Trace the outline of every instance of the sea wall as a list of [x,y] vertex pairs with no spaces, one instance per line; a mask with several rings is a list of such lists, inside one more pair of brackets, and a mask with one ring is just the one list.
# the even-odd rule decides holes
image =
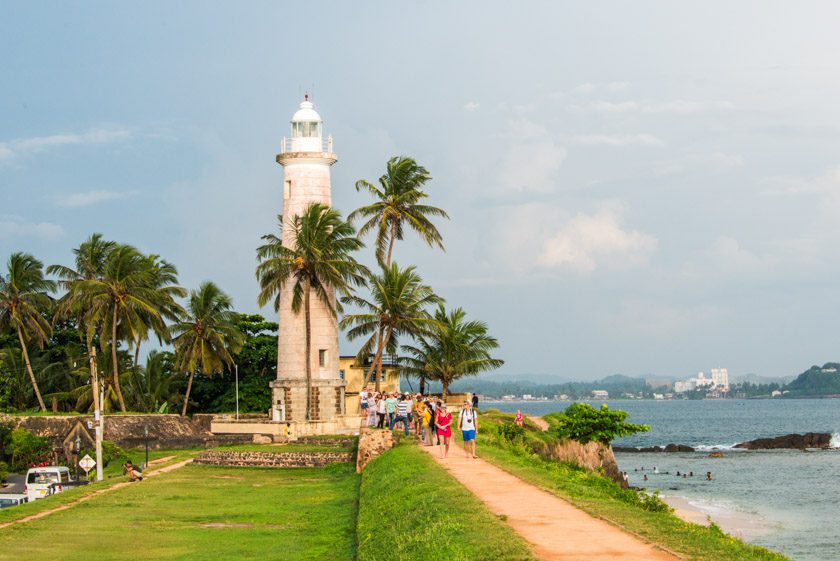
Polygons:
[[627,487],[612,450],[610,446],[595,442],[584,444],[571,440],[563,440],[549,447],[548,454],[552,459],[562,462],[569,463],[590,471],[598,472],[615,481],[623,487]]
[[192,461],[197,464],[238,467],[274,467],[278,468],[301,467],[322,467],[331,463],[341,462],[346,463],[351,461],[353,453],[347,452],[263,452],[209,451],[201,454]]

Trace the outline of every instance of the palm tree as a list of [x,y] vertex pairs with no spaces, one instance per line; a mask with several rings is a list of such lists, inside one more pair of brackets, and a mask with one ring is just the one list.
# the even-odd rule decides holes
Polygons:
[[53,320],[54,325],[63,320],[71,318],[75,320],[86,346],[88,360],[91,366],[88,370],[92,381],[92,399],[95,411],[100,407],[98,381],[93,364],[95,360],[93,350],[93,336],[97,328],[90,319],[91,308],[84,301],[82,292],[76,289],[83,280],[101,280],[108,256],[118,244],[112,241],[104,240],[101,233],[94,233],[77,248],[73,250],[75,257],[75,269],[61,265],[51,265],[46,269],[48,274],[59,276],[58,286],[66,290],[65,295],[59,300]]
[[107,340],[106,334],[110,332],[110,347],[112,362],[112,375],[113,389],[117,397],[121,411],[126,412],[125,402],[120,386],[120,375],[117,355],[118,329],[122,324],[124,334],[136,333],[137,327],[148,322],[153,329],[163,331],[165,327],[161,310],[168,303],[155,286],[157,280],[155,271],[149,266],[149,259],[132,246],[119,245],[110,251],[104,264],[101,278],[80,281],[74,284],[74,289],[79,295],[80,300],[90,309],[90,320],[100,327],[100,344]]
[[443,388],[443,399],[447,396],[449,386],[454,380],[497,368],[503,365],[504,361],[490,356],[490,351],[498,347],[497,340],[487,334],[487,324],[480,321],[466,321],[466,312],[459,307],[448,314],[441,303],[434,316],[435,322],[428,334],[417,336],[415,345],[406,345],[401,348],[409,355],[400,359],[401,367],[405,373],[442,382]]
[[41,313],[51,308],[52,302],[48,294],[55,290],[56,283],[44,277],[43,264],[31,255],[19,252],[11,255],[7,265],[8,275],[0,275],[0,331],[15,331],[19,341],[27,371],[41,410],[47,410],[31,365],[27,348],[27,342],[34,338],[41,348],[51,335],[51,326]]
[[[303,309],[305,320],[305,338],[307,397],[307,419],[311,408],[311,311],[310,304],[312,293],[336,315],[340,305],[333,290],[348,296],[352,287],[364,284],[366,270],[350,254],[364,246],[356,236],[354,227],[348,222],[344,221],[338,211],[319,203],[312,203],[304,210],[303,215],[296,215],[290,226],[294,240],[290,247],[284,246],[281,239],[273,233],[262,238],[266,243],[258,248],[257,255],[260,262],[255,273],[260,285],[258,302],[261,307],[273,300],[275,311],[279,311],[279,295],[287,283],[292,283],[292,310],[296,315]],[[283,229],[282,217],[278,217],[281,233]]]
[[222,372],[223,368],[233,364],[233,355],[240,351],[244,342],[244,335],[236,325],[236,314],[232,310],[232,299],[213,283],[205,280],[198,289],[190,292],[187,308],[187,317],[171,326],[176,355],[176,369],[190,372],[181,415],[186,414],[190,392],[195,372],[199,369],[206,375]]
[[369,372],[365,375],[362,387],[367,386],[371,374],[376,370],[375,390],[379,392],[382,369],[382,358],[386,348],[396,349],[398,345],[398,337],[402,335],[417,335],[423,333],[433,321],[426,308],[430,305],[442,303],[442,299],[435,294],[430,286],[423,284],[413,265],[401,270],[395,261],[389,268],[382,267],[381,274],[368,277],[371,294],[370,300],[353,295],[343,298],[344,304],[353,304],[366,311],[362,313],[346,315],[341,322],[342,329],[353,326],[347,333],[349,340],[362,336],[370,336],[357,355],[356,363],[361,364],[371,355],[371,348],[377,350]]
[[436,245],[444,250],[441,234],[428,217],[433,216],[449,218],[446,212],[438,207],[417,204],[429,195],[421,188],[432,178],[427,170],[410,157],[401,156],[391,158],[386,164],[386,174],[379,178],[379,188],[366,180],[358,180],[355,185],[357,191],[364,189],[370,192],[377,200],[372,204],[358,208],[348,216],[348,220],[352,221],[359,217],[366,220],[359,230],[360,237],[371,231],[376,230],[376,256],[378,261],[390,268],[392,252],[395,240],[403,240],[405,226],[411,227],[429,246]]

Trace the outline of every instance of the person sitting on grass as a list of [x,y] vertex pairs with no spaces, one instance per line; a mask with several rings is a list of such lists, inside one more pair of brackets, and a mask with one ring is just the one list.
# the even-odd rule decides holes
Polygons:
[[463,408],[459,415],[459,429],[461,429],[465,453],[469,457],[476,458],[476,447],[477,417],[476,411],[472,408],[469,400],[465,400]]
[[122,467],[124,473],[128,475],[131,481],[142,481],[143,477],[141,472],[136,468],[129,459]]

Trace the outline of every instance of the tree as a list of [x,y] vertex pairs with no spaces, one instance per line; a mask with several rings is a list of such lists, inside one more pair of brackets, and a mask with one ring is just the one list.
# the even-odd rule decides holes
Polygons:
[[187,308],[187,317],[171,326],[176,356],[176,367],[189,373],[189,377],[181,414],[185,415],[188,407],[189,397],[195,372],[200,369],[203,374],[209,375],[222,372],[225,366],[233,365],[233,357],[242,347],[244,336],[236,325],[236,314],[232,310],[232,300],[212,282],[204,281],[198,289],[190,292]]
[[[260,285],[258,304],[262,306],[273,300],[275,311],[279,311],[279,295],[287,283],[292,283],[292,310],[296,315],[303,311],[305,319],[305,371],[307,387],[307,419],[310,415],[312,370],[311,349],[311,311],[310,304],[312,293],[331,310],[333,314],[337,314],[339,303],[331,289],[342,295],[348,295],[353,287],[362,285],[365,281],[365,269],[350,254],[363,246],[351,224],[343,220],[338,211],[319,203],[312,203],[304,210],[303,215],[295,215],[290,226],[293,236],[291,247],[284,246],[280,237],[273,234],[267,235],[262,238],[266,243],[258,248],[257,255],[260,262],[255,273]],[[279,230],[283,231],[282,217]]]
[[650,426],[626,423],[627,412],[619,410],[610,410],[606,404],[602,404],[599,410],[586,403],[574,403],[561,413],[555,413],[545,417],[558,437],[574,440],[583,444],[594,441],[607,445],[614,439],[650,430]]
[[442,299],[435,294],[430,286],[424,284],[412,265],[402,270],[395,261],[390,267],[382,267],[380,275],[370,275],[368,282],[372,296],[368,299],[353,295],[343,298],[344,304],[354,304],[365,312],[345,316],[340,323],[342,328],[352,327],[347,334],[350,341],[362,336],[370,336],[357,354],[357,364],[363,364],[370,355],[373,348],[376,352],[373,363],[363,382],[363,387],[367,386],[371,374],[376,371],[375,389],[379,392],[382,369],[382,358],[386,348],[396,349],[398,345],[398,338],[403,335],[413,336],[421,334],[428,329],[433,320],[427,310],[427,306],[441,303]]
[[78,298],[88,306],[94,324],[100,326],[100,344],[109,338],[104,335],[110,332],[110,347],[112,362],[112,381],[121,411],[126,412],[125,402],[121,389],[117,351],[119,326],[123,326],[123,335],[132,335],[143,325],[150,324],[153,329],[161,331],[165,329],[161,310],[169,304],[164,293],[158,290],[156,272],[149,265],[149,259],[132,246],[119,245],[110,251],[105,261],[101,278],[80,281],[74,284],[74,290],[78,292]]
[[7,265],[7,275],[0,275],[0,331],[15,331],[18,339],[32,386],[42,412],[47,410],[31,365],[26,343],[33,338],[41,348],[49,337],[51,330],[50,324],[41,313],[50,308],[52,302],[48,294],[56,289],[55,282],[45,278],[42,263],[29,254],[19,252],[11,255]]
[[407,374],[441,382],[444,400],[448,393],[449,386],[454,380],[498,368],[504,364],[503,360],[491,357],[490,352],[498,347],[498,341],[487,334],[488,328],[486,323],[479,321],[466,321],[466,312],[460,307],[448,313],[442,303],[434,314],[434,320],[428,333],[417,336],[415,345],[406,345],[401,348],[408,355],[400,358],[400,367]]

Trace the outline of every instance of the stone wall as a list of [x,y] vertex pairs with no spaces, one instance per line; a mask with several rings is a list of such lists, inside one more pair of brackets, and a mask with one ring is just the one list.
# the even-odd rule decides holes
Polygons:
[[275,467],[279,468],[300,467],[320,467],[337,462],[346,463],[352,461],[352,454],[348,452],[264,452],[208,451],[201,454],[192,461],[197,464],[238,467]]
[[392,448],[395,444],[393,431],[387,430],[382,430],[362,428],[360,432],[358,445],[356,471],[360,473],[368,463],[380,455]]
[[550,457],[558,461],[572,464],[590,471],[601,472],[607,477],[615,481],[625,488],[627,487],[612,450],[610,446],[595,442],[584,444],[570,440],[566,440],[553,445],[547,452]]

